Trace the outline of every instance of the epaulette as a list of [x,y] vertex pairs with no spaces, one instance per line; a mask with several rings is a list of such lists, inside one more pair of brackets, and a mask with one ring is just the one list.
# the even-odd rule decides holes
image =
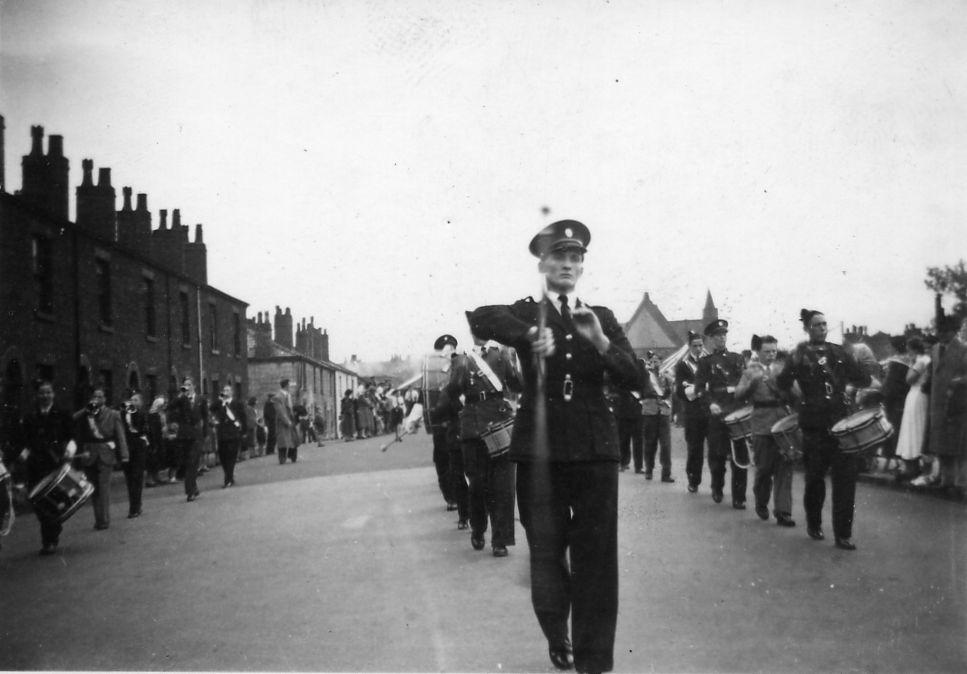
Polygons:
[[530,303],[534,303],[535,301],[532,296],[528,296],[524,298],[523,297],[520,301],[519,299],[518,302]]

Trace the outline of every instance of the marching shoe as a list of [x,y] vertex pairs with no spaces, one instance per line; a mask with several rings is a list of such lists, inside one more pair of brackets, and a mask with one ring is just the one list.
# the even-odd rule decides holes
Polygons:
[[471,537],[471,544],[473,549],[478,551],[483,549],[485,545],[485,541],[482,536],[478,537],[472,534]]
[[733,509],[741,510],[745,510],[746,509],[746,505],[744,501],[741,501],[733,500],[732,505]]
[[777,521],[777,525],[784,527],[796,527],[796,522],[787,515],[780,515],[776,517]]
[[570,670],[573,666],[573,653],[570,641],[565,637],[562,643],[554,645],[549,644],[549,656],[552,663],[558,670]]
[[200,495],[200,491],[196,491],[192,494],[187,496],[187,502],[192,502],[198,499]]
[[821,527],[817,527],[815,528],[811,527],[807,527],[807,533],[809,537],[815,540],[824,540],[825,536],[823,531]]
[[508,557],[508,551],[505,546],[495,545],[493,548],[492,553],[494,557]]
[[47,556],[52,555],[56,553],[56,548],[57,548],[56,544],[44,544],[42,548],[38,553],[43,556]]
[[760,519],[764,521],[769,520],[769,511],[767,507],[758,505],[755,508],[755,512]]
[[715,503],[720,503],[723,499],[723,493],[721,489],[712,489],[712,498]]
[[96,523],[94,528],[96,529],[94,530],[105,530],[109,528],[109,524],[107,523]]
[[140,517],[142,513],[143,512],[139,509],[140,510],[129,512],[128,516],[128,519],[134,519]]
[[457,525],[457,529],[460,530],[465,530],[469,528],[469,524],[468,520],[463,519],[458,521]]
[[851,551],[856,550],[856,545],[848,538],[843,538],[837,537],[835,540],[835,547],[845,550]]
[[697,490],[698,486],[695,484],[690,483],[687,488],[689,493],[695,493]]
[[646,480],[651,480],[653,479],[653,475],[652,471],[645,471],[644,475]]
[[673,483],[676,481],[674,477],[668,476],[664,476],[661,478],[661,482],[666,483]]

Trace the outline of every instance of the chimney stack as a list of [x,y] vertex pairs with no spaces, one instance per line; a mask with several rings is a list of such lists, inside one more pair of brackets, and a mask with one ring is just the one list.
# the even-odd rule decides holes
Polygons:
[[[178,226],[167,227],[167,219],[168,213],[167,209],[162,209],[158,212],[160,216],[159,229],[151,231],[150,244],[150,250],[152,258],[158,264],[175,273],[182,274],[184,270],[184,258],[183,233]],[[176,209],[173,213],[173,219],[180,223],[180,212]]]
[[50,135],[48,145],[48,153],[45,157],[42,152],[42,143],[44,132],[43,126],[31,126],[32,143],[31,153],[22,157],[22,185],[21,196],[25,201],[59,219],[67,221],[69,214],[69,162],[63,155],[63,137],[58,135]]
[[287,307],[284,314],[277,305],[274,320],[274,341],[280,345],[289,348],[293,348],[293,322],[290,308]]
[[147,209],[146,194],[138,194],[138,210],[132,210],[131,205],[132,187],[122,187],[123,205],[121,210],[116,213],[118,234],[118,243],[142,256],[150,258],[151,254],[151,217]]
[[[183,243],[184,254],[184,272],[189,278],[202,285],[207,285],[207,249],[203,239],[203,229],[201,224],[196,224],[195,231],[195,238],[194,242],[187,242]],[[181,230],[187,234],[188,227],[185,227]],[[180,215],[177,210],[174,212],[179,215],[180,222]]]
[[116,215],[115,206],[116,196],[115,191],[110,182],[110,168],[99,168],[98,183],[95,187],[92,180],[93,161],[85,158],[82,162],[83,177],[81,185],[76,188],[77,225],[94,235],[112,242],[116,241]]

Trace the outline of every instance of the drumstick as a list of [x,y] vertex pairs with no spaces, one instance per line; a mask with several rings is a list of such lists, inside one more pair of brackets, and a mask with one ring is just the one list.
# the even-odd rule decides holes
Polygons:
[[403,433],[398,435],[392,440],[382,445],[380,449],[382,452],[386,452],[389,446],[397,442],[401,442],[402,437],[410,433],[409,429],[404,429]]

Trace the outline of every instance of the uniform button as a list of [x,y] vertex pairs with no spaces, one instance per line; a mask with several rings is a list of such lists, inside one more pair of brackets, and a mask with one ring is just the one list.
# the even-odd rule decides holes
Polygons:
[[572,358],[572,354],[569,352],[565,354],[565,359],[567,360],[571,360]]
[[569,333],[567,335],[566,333],[565,340],[568,341],[572,341],[573,337],[573,335]]

